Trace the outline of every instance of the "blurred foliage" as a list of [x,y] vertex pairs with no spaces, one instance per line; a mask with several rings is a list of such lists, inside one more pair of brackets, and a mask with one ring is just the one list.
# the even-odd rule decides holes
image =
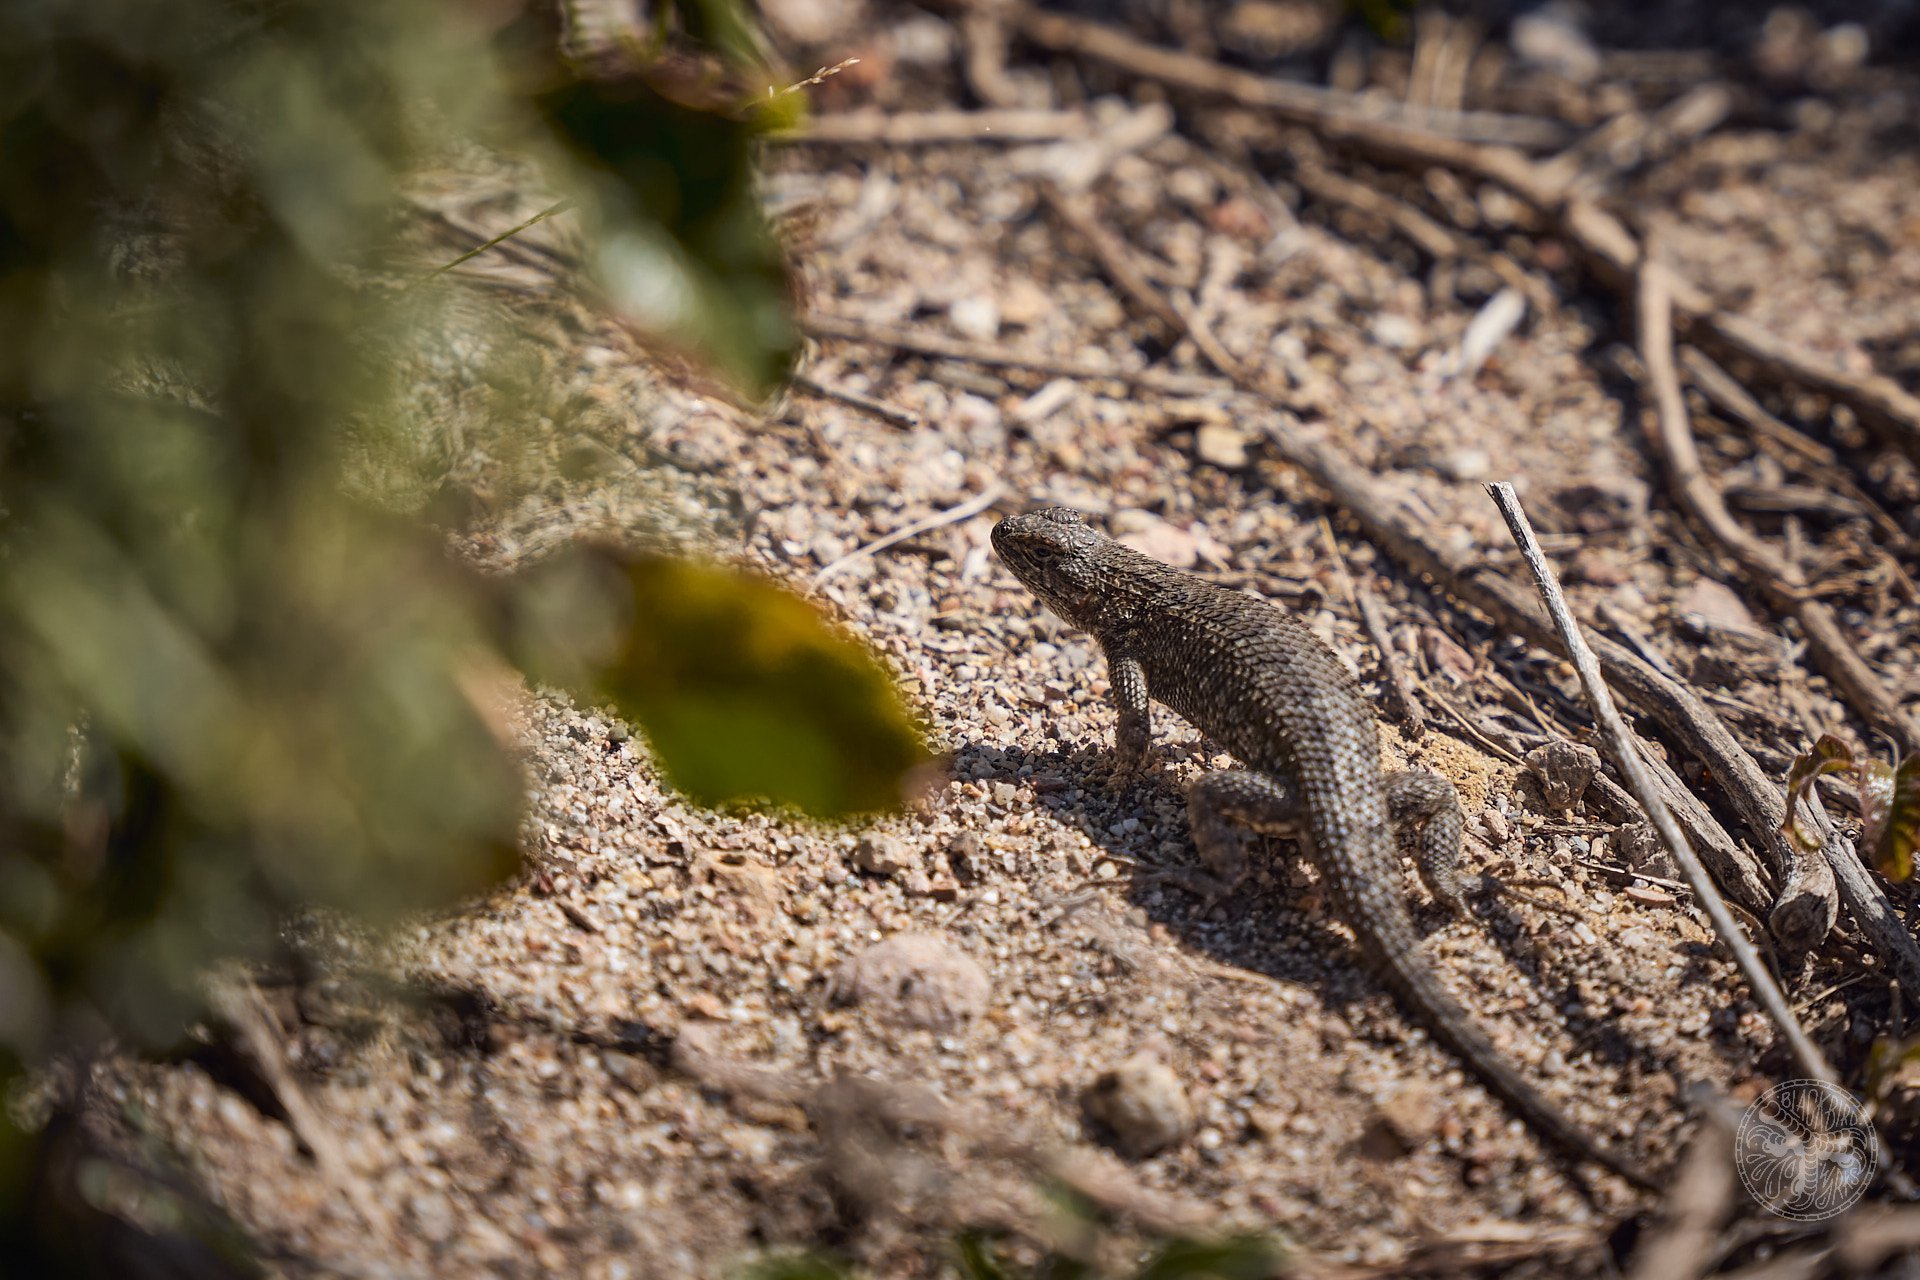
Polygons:
[[[887,805],[923,749],[879,668],[792,596],[721,571],[601,553],[599,576],[483,578],[445,556],[440,533],[369,504],[377,484],[344,483],[369,457],[421,456],[402,351],[451,295],[416,288],[434,266],[405,251],[403,184],[456,152],[485,148],[535,170],[583,223],[609,301],[759,393],[776,381],[792,350],[779,257],[757,214],[749,163],[765,76],[742,59],[755,45],[742,11],[720,0],[661,7],[658,26],[633,33],[587,3],[554,8],[343,0],[14,0],[0,7],[0,554],[0,1093],[53,1053],[111,1036],[163,1044],[196,1012],[195,979],[215,957],[263,955],[287,906],[316,903],[380,922],[477,891],[513,871],[523,782],[502,717],[524,650],[589,698],[611,700],[652,735],[666,772],[706,800],[764,797],[832,814]],[[0,1246],[12,1264],[36,1257],[22,1208],[39,1150],[12,1105],[0,1113]],[[809,756],[802,770],[773,758],[786,749]],[[599,646],[569,659],[575,635]]]
[[1347,0],[1346,8],[1349,13],[1357,17],[1376,38],[1389,45],[1404,46],[1411,42],[1413,31],[1412,16],[1416,7],[1412,0]]
[[626,556],[595,547],[562,557],[530,572],[518,592],[511,647],[524,669],[552,683],[588,691],[590,699],[626,707],[644,724],[670,783],[700,804],[722,804],[743,794],[780,796],[813,813],[836,816],[883,808],[899,799],[902,778],[926,759],[918,730],[900,706],[886,673],[857,643],[824,629],[811,605],[772,584],[687,561]]
[[1788,815],[1782,830],[1802,851],[1817,852],[1823,843],[1818,830],[1801,820],[1799,802],[1812,797],[1819,777],[1827,775],[1850,775],[1855,782],[1862,823],[1862,844],[1879,871],[1890,880],[1905,881],[1913,877],[1916,848],[1920,848],[1920,753],[1910,754],[1897,763],[1856,756],[1849,745],[1830,734],[1822,734],[1811,751],[1794,757],[1787,781]]

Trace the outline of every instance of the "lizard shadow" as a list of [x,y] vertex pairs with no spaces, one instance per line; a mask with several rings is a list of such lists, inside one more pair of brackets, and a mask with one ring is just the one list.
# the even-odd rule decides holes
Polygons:
[[[1115,786],[1111,750],[1104,745],[1061,745],[1053,752],[1036,753],[975,743],[960,752],[978,778],[1030,784],[1037,808],[1086,836],[1105,861],[1134,871],[1110,880],[1144,916],[1183,946],[1224,965],[1284,983],[1313,988],[1330,1011],[1342,1016],[1364,1010],[1361,1035],[1381,1041],[1403,1038],[1377,1017],[1374,1001],[1391,994],[1329,911],[1312,909],[1322,893],[1310,856],[1296,839],[1253,836],[1248,878],[1220,904],[1209,904],[1177,881],[1199,869],[1186,812],[1185,784],[1162,766]],[[1502,953],[1501,988],[1480,998],[1508,999],[1520,981],[1534,988],[1539,1007],[1553,1011],[1582,1004],[1573,972],[1551,962],[1554,933],[1529,942],[1526,924],[1498,893],[1473,893],[1466,924]],[[1612,1070],[1632,1060],[1653,1071],[1672,1066],[1608,1022],[1603,1014],[1583,1021],[1574,1035],[1576,1051]],[[1417,901],[1410,867],[1398,889],[1407,894],[1416,925],[1429,943],[1457,918],[1441,907]],[[1169,749],[1155,745],[1156,766],[1166,765]]]

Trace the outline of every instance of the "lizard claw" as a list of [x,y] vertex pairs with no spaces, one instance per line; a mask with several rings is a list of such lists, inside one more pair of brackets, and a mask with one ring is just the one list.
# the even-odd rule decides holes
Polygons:
[[1113,759],[1110,779],[1116,789],[1124,789],[1137,783],[1149,772],[1150,762],[1148,752],[1131,753],[1117,750]]

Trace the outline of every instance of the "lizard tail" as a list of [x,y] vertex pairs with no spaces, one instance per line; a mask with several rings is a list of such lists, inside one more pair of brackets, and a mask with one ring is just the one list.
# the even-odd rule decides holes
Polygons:
[[1398,994],[1421,1016],[1433,1033],[1534,1128],[1577,1156],[1601,1165],[1643,1191],[1656,1192],[1662,1189],[1647,1168],[1599,1144],[1510,1066],[1464,1008],[1441,983],[1432,969],[1408,946],[1384,945],[1378,949],[1385,975]]

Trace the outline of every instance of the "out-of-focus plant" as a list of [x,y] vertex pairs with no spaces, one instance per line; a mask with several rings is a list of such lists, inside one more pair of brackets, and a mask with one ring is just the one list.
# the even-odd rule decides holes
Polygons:
[[[481,145],[536,169],[583,223],[604,297],[632,320],[759,393],[776,381],[791,352],[779,258],[756,212],[749,165],[767,79],[741,58],[751,31],[733,3],[665,4],[649,29],[583,29],[590,7],[333,0],[15,0],[0,7],[0,1092],[57,1049],[114,1034],[135,1043],[165,1043],[194,1011],[195,978],[216,957],[260,954],[285,906],[320,903],[377,921],[470,894],[513,870],[523,780],[495,722],[516,658],[634,716],[669,772],[705,801],[763,796],[831,816],[885,805],[925,752],[884,671],[784,592],[719,571],[595,551],[592,573],[549,568],[487,581],[448,560],[434,531],[377,508],[342,482],[348,458],[380,457],[379,436],[413,430],[395,357],[413,326],[434,323],[435,294],[400,248],[402,184],[448,152]],[[20,1216],[32,1142],[12,1107],[0,1112],[0,1251],[56,1269],[85,1262],[28,1231]]]

